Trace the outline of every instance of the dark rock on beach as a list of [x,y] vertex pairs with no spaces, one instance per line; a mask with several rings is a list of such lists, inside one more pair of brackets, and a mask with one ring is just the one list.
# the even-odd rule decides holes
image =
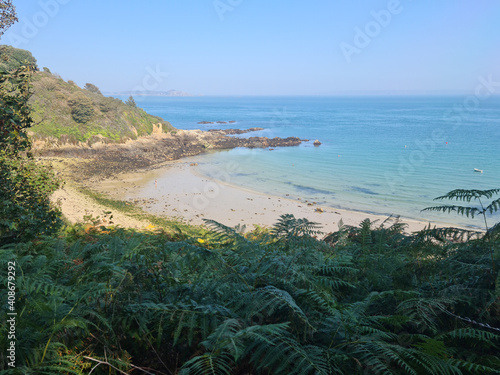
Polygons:
[[228,135],[242,134],[263,130],[265,129],[261,128],[250,128],[248,129],[243,129],[245,130],[239,129],[209,129],[208,132],[220,132],[221,134]]
[[[154,166],[166,161],[176,160],[185,157],[198,155],[210,150],[232,149],[237,147],[256,148],[266,148],[287,147],[300,145],[302,141],[297,137],[280,138],[254,137],[243,138],[228,136],[234,134],[240,134],[261,130],[261,128],[253,128],[245,130],[233,129],[205,131],[197,130],[179,130],[174,133],[165,133],[153,135],[124,143],[94,144],[80,143],[76,144],[72,143],[62,144],[58,142],[47,142],[42,146],[34,150],[39,156],[63,157],[89,159],[95,161],[87,164],[95,166],[93,172],[100,175]],[[99,168],[103,169],[103,173],[98,173]]]

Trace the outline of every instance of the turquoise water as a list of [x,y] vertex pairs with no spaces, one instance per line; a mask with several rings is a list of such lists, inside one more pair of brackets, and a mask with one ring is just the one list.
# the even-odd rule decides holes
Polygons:
[[[137,104],[150,113],[164,118],[180,129],[240,128],[261,127],[266,129],[246,136],[288,137],[295,136],[311,140],[297,147],[281,148],[271,151],[264,149],[237,149],[212,153],[200,159],[199,170],[204,174],[255,190],[282,196],[298,197],[334,207],[419,219],[444,221],[465,225],[483,225],[479,219],[472,220],[452,215],[421,212],[423,208],[436,204],[432,199],[454,189],[483,189],[500,188],[500,97],[495,97],[474,101],[461,96],[393,97],[188,97],[176,98],[154,97],[136,97]],[[223,121],[236,120],[235,124],[198,125],[197,121]],[[312,143],[316,138],[323,143],[315,148]],[[482,169],[484,173],[474,172],[474,168]],[[500,220],[497,214],[492,223]]]

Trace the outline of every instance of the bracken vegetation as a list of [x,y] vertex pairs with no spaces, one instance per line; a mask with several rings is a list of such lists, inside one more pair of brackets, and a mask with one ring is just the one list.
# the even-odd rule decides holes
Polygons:
[[[271,230],[262,230],[243,235],[236,230],[208,220],[209,231],[199,232],[198,236],[172,235],[162,231],[140,232],[111,227],[70,226],[59,238],[48,237],[4,247],[0,254],[0,265],[5,269],[8,261],[16,260],[17,269],[17,372],[8,369],[5,357],[0,357],[0,367],[5,373],[42,374],[118,374],[122,373],[179,374],[481,374],[499,373],[500,301],[498,273],[492,271],[489,247],[493,246],[496,261],[500,250],[500,236],[491,236],[487,247],[482,236],[463,242],[447,240],[430,230],[408,235],[403,234],[404,224],[388,221],[379,225],[366,219],[358,228],[343,226],[324,240],[315,239],[318,229],[313,223],[284,215]],[[7,349],[5,320],[0,327],[0,347],[3,356]]]

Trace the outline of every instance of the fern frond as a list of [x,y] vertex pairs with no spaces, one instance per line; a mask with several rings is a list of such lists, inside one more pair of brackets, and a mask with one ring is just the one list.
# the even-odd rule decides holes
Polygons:
[[296,317],[308,327],[313,328],[306,315],[303,311],[297,304],[292,296],[287,291],[279,289],[273,286],[267,286],[256,290],[253,294],[254,297],[253,306],[254,311],[271,317],[276,312],[281,311],[288,312],[291,317]]
[[467,217],[471,216],[469,217],[473,218],[477,215],[482,213],[483,212],[479,209],[475,207],[470,207],[451,205],[446,205],[442,206],[436,206],[424,208],[424,209],[420,211],[427,211],[442,212],[446,213],[455,212],[460,215],[464,215]]
[[237,229],[239,228],[232,228],[222,224],[214,220],[208,219],[203,219],[206,225],[216,233],[217,233],[215,240],[221,243],[226,242],[234,242],[239,244],[244,243],[250,243]]
[[495,239],[496,238],[500,235],[500,222],[498,222],[487,231],[487,237]]
[[423,229],[416,233],[415,232],[415,237],[426,238],[431,238],[443,242],[450,241],[461,242],[468,241],[474,238],[480,238],[483,234],[483,232],[476,231],[465,229],[451,227],[435,228],[437,227],[432,228],[428,227]]
[[500,340],[500,335],[490,332],[483,330],[471,328],[462,328],[447,332],[446,332],[435,337],[438,339],[443,339],[466,340],[471,340],[477,342],[481,342],[485,343],[489,345],[494,345],[494,342]]
[[179,375],[231,375],[233,372],[233,365],[229,356],[230,355],[224,354],[206,353],[195,357],[188,361],[183,365]]
[[498,198],[490,203],[489,205],[485,207],[485,212],[489,212],[491,214],[500,210],[500,198]]
[[323,233],[318,229],[322,226],[317,223],[309,221],[308,219],[297,219],[291,214],[284,214],[286,215],[281,215],[279,220],[272,228],[271,232],[275,237],[298,236],[312,236],[317,235]]
[[367,218],[360,223],[360,237],[361,246],[362,250],[366,250],[367,248],[371,247],[372,243],[372,224],[376,223],[372,222]]
[[494,367],[489,366],[475,363],[463,360],[455,359],[450,359],[446,362],[456,367],[466,369],[469,373],[474,374],[480,375],[485,374],[500,374],[499,368],[500,364],[498,357],[494,358],[496,363],[493,364]]
[[479,190],[471,189],[473,190],[459,189],[455,189],[442,196],[434,198],[434,200],[442,200],[446,199],[462,201],[470,202],[473,199],[477,199],[483,197],[490,199],[493,195],[500,194],[500,189]]
[[272,346],[259,348],[252,354],[251,361],[255,365],[258,370],[267,370],[274,374],[306,375],[311,374],[325,375],[329,374],[329,370],[325,350],[314,345],[302,346],[296,341],[286,336],[274,337]]
[[214,350],[223,347],[228,340],[231,341],[237,332],[242,329],[242,323],[237,319],[227,319],[220,324],[201,344],[206,348],[210,350]]
[[397,308],[398,313],[403,314],[411,318],[413,322],[426,328],[428,328],[432,331],[436,333],[438,325],[437,318],[439,314],[447,311],[447,305],[454,304],[453,300],[441,298],[411,298],[413,299],[408,299],[400,303]]

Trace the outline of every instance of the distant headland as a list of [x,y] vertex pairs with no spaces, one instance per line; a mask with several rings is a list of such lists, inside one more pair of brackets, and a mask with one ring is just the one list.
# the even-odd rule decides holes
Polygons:
[[110,95],[120,95],[127,96],[125,95],[140,96],[154,96],[177,97],[192,97],[200,95],[195,95],[182,91],[173,89],[166,91],[154,91],[150,90],[132,91],[110,92],[106,92],[103,94]]

